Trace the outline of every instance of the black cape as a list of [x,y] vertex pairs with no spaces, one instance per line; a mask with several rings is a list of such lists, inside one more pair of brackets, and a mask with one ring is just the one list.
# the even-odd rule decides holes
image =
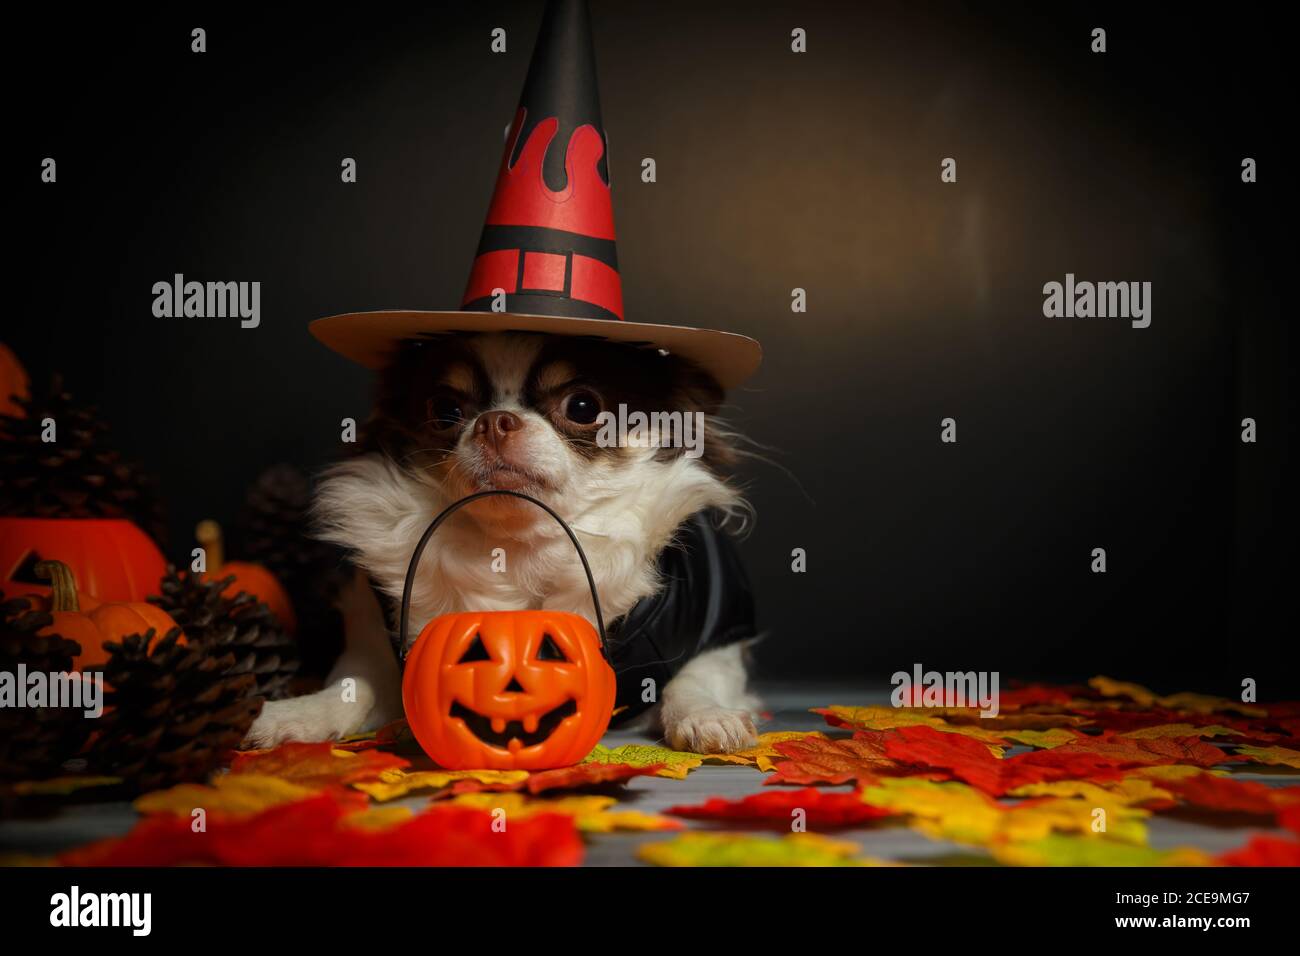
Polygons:
[[[669,680],[693,657],[706,650],[753,638],[757,635],[752,590],[733,539],[717,526],[717,514],[704,510],[687,519],[678,529],[673,541],[661,554],[657,565],[663,586],[654,594],[641,600],[627,613],[607,626],[610,648],[609,658],[617,676],[616,713],[610,724],[617,725],[643,713],[658,700]],[[398,644],[400,636],[393,633],[394,649],[400,662],[404,662]],[[388,603],[385,597],[376,589],[382,605]]]
[[[661,554],[658,565],[663,584],[658,592],[643,599],[609,627],[610,658],[617,676],[615,725],[640,715],[657,701],[668,681],[693,657],[707,650],[756,637],[753,591],[732,538],[718,527],[713,513],[699,511],[680,526],[674,540]],[[646,693],[646,679],[653,680],[653,695]]]

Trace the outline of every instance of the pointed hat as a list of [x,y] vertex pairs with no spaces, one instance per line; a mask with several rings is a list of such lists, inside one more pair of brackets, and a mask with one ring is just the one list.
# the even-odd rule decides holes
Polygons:
[[702,366],[726,389],[738,385],[758,368],[762,347],[747,336],[712,330],[624,321],[609,179],[607,138],[601,118],[589,16],[585,0],[551,0],[547,6],[519,105],[509,131],[497,181],[460,311],[387,311],[340,314],[316,320],[309,326],[313,335],[331,349],[370,368],[380,368],[400,341],[446,332],[518,331],[589,337],[666,350]]

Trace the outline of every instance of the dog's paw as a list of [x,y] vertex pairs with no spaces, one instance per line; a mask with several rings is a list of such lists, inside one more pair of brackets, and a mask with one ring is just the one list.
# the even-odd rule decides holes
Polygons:
[[733,752],[757,745],[757,732],[752,712],[719,708],[709,708],[692,712],[677,719],[666,722],[665,735],[668,743],[675,750],[706,754]]
[[267,702],[249,730],[243,742],[244,749],[263,749],[272,748],[286,742],[318,742],[335,739],[354,733],[365,722],[366,710],[357,704],[344,701],[328,690],[316,694],[285,700]]

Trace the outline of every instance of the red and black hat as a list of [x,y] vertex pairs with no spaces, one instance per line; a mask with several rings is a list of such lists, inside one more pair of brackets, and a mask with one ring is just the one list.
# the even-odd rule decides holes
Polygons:
[[496,187],[459,312],[386,311],[335,315],[312,322],[311,332],[328,347],[368,367],[380,368],[398,342],[441,332],[518,331],[587,336],[663,349],[696,362],[726,387],[736,386],[756,370],[761,358],[760,344],[746,336],[711,330],[624,321],[609,179],[608,142],[601,118],[589,17],[585,0],[549,0],[520,102],[507,136]]

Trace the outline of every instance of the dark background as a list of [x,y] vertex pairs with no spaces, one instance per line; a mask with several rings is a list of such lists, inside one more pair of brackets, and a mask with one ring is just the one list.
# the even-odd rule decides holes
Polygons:
[[[745,471],[759,522],[743,545],[771,637],[758,654],[762,677],[884,681],[897,669],[990,669],[1024,677],[1081,679],[1096,673],[1234,696],[1254,676],[1264,700],[1297,693],[1297,678],[1280,657],[1295,642],[1293,315],[1283,311],[1283,285],[1294,282],[1293,200],[1281,138],[1293,111],[1285,32],[1267,14],[1058,5],[592,4],[628,319],[728,328],[763,341],[764,369],[732,398],[734,420],[780,467],[755,461]],[[170,508],[170,556],[187,555],[197,518],[232,519],[257,473],[282,459],[313,470],[340,452],[339,419],[367,415],[370,374],[322,348],[305,331],[310,319],[349,310],[455,307],[463,288],[540,17],[540,3],[474,3],[411,12],[371,4],[336,12],[200,9],[127,18],[47,10],[12,12],[9,73],[10,286],[3,335],[37,377],[59,368],[74,391],[101,404],[124,451],[158,474]],[[243,331],[235,319],[153,318],[151,285],[179,272],[198,280],[262,281],[262,327]],[[1048,320],[1041,314],[1043,282],[1079,279],[1152,281],[1153,325],[1140,331],[1124,320]],[[1258,419],[1260,443],[1241,445],[1239,421]],[[208,29],[208,53],[189,53],[191,27]],[[1109,573],[1090,574],[1091,548],[1107,548]],[[58,184],[38,182],[42,157],[58,160]],[[938,441],[943,417],[958,419],[958,445]],[[359,183],[340,183],[341,158],[358,159]],[[1089,52],[1092,27],[1107,28],[1109,53]],[[1240,182],[1242,157],[1258,159],[1260,182]],[[510,52],[491,54],[489,32],[505,27]],[[791,314],[790,290],[808,290],[809,313]],[[809,53],[789,52],[794,26],[808,30]],[[808,549],[808,573],[791,573],[791,548]],[[957,158],[958,183],[941,184],[939,162]],[[640,160],[657,159],[658,183],[640,183]]]

